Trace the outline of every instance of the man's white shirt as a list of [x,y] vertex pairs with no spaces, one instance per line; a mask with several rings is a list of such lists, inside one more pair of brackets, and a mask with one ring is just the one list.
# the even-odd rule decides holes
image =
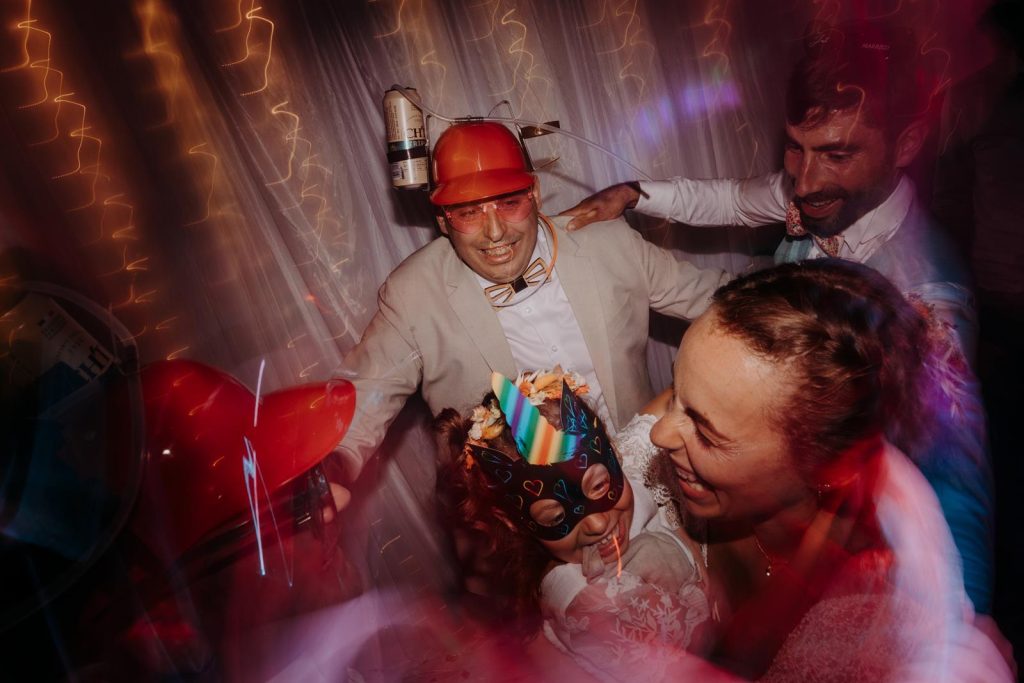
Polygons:
[[[649,196],[640,198],[635,209],[642,213],[695,226],[745,225],[753,227],[783,221],[793,194],[792,184],[783,170],[763,176],[746,179],[712,179],[700,180],[677,178],[661,181],[643,181],[640,186]],[[895,189],[883,202],[860,218],[843,232],[839,256],[857,262],[865,262],[896,232],[908,214],[914,198],[915,190],[913,183],[902,173]],[[820,258],[826,255],[814,243],[807,258]]]
[[[589,387],[587,401],[596,411],[610,435],[614,435],[616,429],[603,395],[589,350],[571,305],[557,277],[557,261],[548,281],[542,285],[530,287],[516,294],[510,305],[494,308],[503,330],[518,372],[546,369],[559,365],[566,371],[573,371],[583,376]],[[550,263],[551,253],[550,237],[544,225],[539,225],[537,243],[530,262],[539,257]],[[482,289],[493,283],[477,275]]]

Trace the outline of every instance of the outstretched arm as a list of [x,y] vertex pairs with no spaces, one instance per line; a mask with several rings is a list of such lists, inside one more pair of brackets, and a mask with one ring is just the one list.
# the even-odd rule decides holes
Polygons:
[[681,178],[641,183],[649,197],[638,199],[636,210],[645,214],[695,226],[743,225],[752,227],[784,221],[791,194],[790,184],[784,173],[780,171],[766,175],[744,179],[713,179],[705,180]]
[[745,179],[698,179],[676,178],[667,180],[624,183],[611,186],[585,199],[561,214],[575,217],[566,227],[570,230],[576,230],[590,223],[618,218],[628,207],[648,215],[694,226],[744,225],[757,226],[784,221],[791,194],[790,184],[784,173],[780,171],[767,175]]
[[382,441],[388,428],[410,395],[416,391],[422,376],[422,360],[404,314],[396,307],[402,296],[389,294],[389,286],[387,282],[381,288],[378,298],[378,311],[371,320],[361,340],[343,360],[343,374],[355,384],[357,405],[352,424],[339,445],[325,463],[335,507],[340,511],[349,503],[350,495],[345,486],[356,478]]

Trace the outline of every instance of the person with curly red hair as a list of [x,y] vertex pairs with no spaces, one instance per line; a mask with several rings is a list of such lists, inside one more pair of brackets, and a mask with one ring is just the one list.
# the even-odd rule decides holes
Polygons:
[[619,680],[642,666],[647,673],[668,672],[693,649],[702,650],[710,615],[696,547],[672,531],[675,526],[645,490],[641,469],[642,454],[632,447],[631,433],[651,447],[647,436],[653,419],[637,419],[610,441],[600,421],[579,395],[588,389],[578,375],[556,371],[521,374],[514,383],[495,373],[492,379],[493,390],[465,419],[452,409],[443,410],[435,422],[441,452],[451,457],[438,474],[438,490],[445,524],[453,530],[475,611],[526,639],[542,631],[550,642],[594,676]]

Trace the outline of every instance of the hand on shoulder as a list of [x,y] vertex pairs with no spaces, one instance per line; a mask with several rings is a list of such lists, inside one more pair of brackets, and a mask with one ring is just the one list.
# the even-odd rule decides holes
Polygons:
[[638,183],[633,182],[614,185],[604,189],[586,198],[576,205],[558,214],[573,217],[566,227],[570,231],[578,230],[593,222],[612,220],[621,216],[626,208],[634,208],[641,195]]

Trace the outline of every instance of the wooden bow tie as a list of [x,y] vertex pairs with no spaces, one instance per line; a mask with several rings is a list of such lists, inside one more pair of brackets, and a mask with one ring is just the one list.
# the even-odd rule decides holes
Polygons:
[[492,305],[506,305],[514,295],[530,286],[536,286],[547,280],[547,268],[543,259],[538,257],[529,265],[522,275],[508,283],[492,285],[484,289],[485,294]]

